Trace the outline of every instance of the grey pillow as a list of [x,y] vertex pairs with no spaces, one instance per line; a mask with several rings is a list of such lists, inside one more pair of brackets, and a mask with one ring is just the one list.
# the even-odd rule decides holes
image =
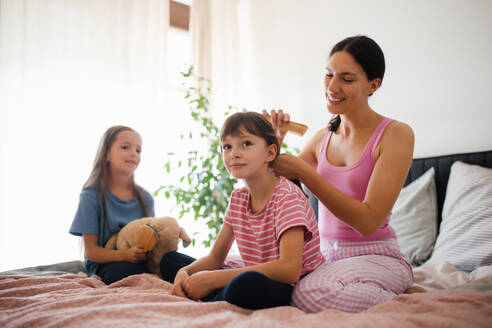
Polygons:
[[470,272],[480,266],[492,264],[492,169],[486,168],[457,161],[452,165],[443,207],[442,220],[434,251],[427,264],[437,264],[447,261],[451,262],[458,270]]
[[396,232],[398,243],[402,252],[408,259],[413,266],[418,266],[428,259],[433,250],[437,232],[437,201],[435,179],[435,171],[432,166],[420,177],[402,189],[398,198],[393,208],[390,224]]

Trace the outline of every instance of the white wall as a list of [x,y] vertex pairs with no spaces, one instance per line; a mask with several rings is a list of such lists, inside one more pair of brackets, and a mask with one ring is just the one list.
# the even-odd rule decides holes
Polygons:
[[243,67],[243,94],[240,105],[256,111],[264,107],[281,108],[293,114],[294,119],[308,124],[310,128],[305,137],[288,136],[287,143],[303,145],[314,132],[325,126],[330,116],[326,109],[323,94],[323,70],[329,51],[334,44],[347,36],[364,34],[376,40],[385,52],[387,69],[382,88],[370,99],[370,106],[382,114],[410,124],[416,134],[415,157],[492,149],[492,101],[490,96],[492,83],[492,0],[424,0],[406,1],[384,0],[371,1],[359,0],[311,0],[307,1],[285,0],[241,0],[240,4],[241,22],[241,51],[246,57]]
[[[324,102],[322,81],[325,60],[332,45],[346,36],[361,33],[374,38],[382,47],[387,59],[387,70],[383,86],[371,99],[371,105],[382,114],[409,123],[416,133],[415,157],[492,149],[492,133],[489,128],[492,117],[490,94],[492,83],[492,66],[489,58],[492,51],[492,0],[415,0],[411,1],[383,0],[364,1],[348,0],[239,0],[240,50],[246,59],[242,68],[242,96],[235,105],[253,110],[264,108],[283,108],[293,114],[294,119],[308,124],[311,128],[303,138],[289,134],[287,143],[302,146],[315,131],[325,126],[329,118]],[[45,111],[34,112],[30,123],[40,125],[29,135],[23,135],[28,123],[14,120],[8,111],[0,114],[1,190],[11,198],[0,200],[0,271],[26,266],[53,263],[80,257],[77,238],[67,234],[78,200],[78,193],[89,172],[96,145],[109,119],[100,120],[89,130],[98,132],[84,134],[84,140],[74,141],[73,125],[68,124],[84,114],[64,112],[61,116],[47,117]],[[150,191],[168,182],[161,172],[171,137],[167,130],[158,128],[167,124],[167,117],[152,120],[153,115],[133,120],[131,126],[140,131],[145,142],[145,154],[138,172],[138,181]],[[44,131],[46,119],[63,121],[56,130]],[[26,174],[20,177],[11,174],[11,169],[19,163],[26,167]],[[56,200],[45,189],[48,184],[63,191]],[[156,203],[157,216],[168,214],[167,204]],[[24,148],[8,147],[15,138],[25,138]],[[56,172],[60,172],[65,184],[71,184],[70,188],[60,187]],[[53,211],[52,202],[63,203],[65,210]],[[55,160],[52,152],[63,153],[62,160]],[[120,117],[116,123],[126,123],[125,117]],[[187,253],[198,256],[188,249]]]

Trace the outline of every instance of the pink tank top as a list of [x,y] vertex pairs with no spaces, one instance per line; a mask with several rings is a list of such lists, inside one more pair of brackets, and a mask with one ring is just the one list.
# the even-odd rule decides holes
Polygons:
[[[358,160],[353,164],[349,166],[335,166],[329,163],[327,159],[327,146],[331,138],[332,132],[327,132],[323,140],[322,146],[319,153],[317,171],[321,176],[342,192],[360,201],[364,200],[369,180],[372,174],[376,161],[374,155],[375,149],[379,142],[386,128],[393,120],[385,117],[378,125]],[[389,225],[390,213],[376,232],[369,237],[364,237],[351,227],[335,217],[320,201],[319,204],[319,228],[321,239],[340,240],[368,241],[392,238],[397,237],[394,231]]]

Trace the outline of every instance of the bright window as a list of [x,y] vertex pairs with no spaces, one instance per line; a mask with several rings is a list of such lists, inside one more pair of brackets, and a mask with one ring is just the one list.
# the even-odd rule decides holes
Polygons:
[[[136,173],[136,181],[152,193],[163,184],[174,183],[171,177],[165,175],[163,166],[167,159],[167,152],[179,150],[179,134],[189,119],[179,80],[179,70],[183,64],[191,62],[190,34],[183,30],[169,28],[167,35],[168,47],[161,41],[166,39],[161,12],[165,11],[160,1],[122,3],[116,10],[110,1],[90,2],[83,12],[77,5],[63,5],[57,0],[41,0],[33,2],[14,1],[4,1],[0,17],[0,256],[0,271],[30,266],[49,264],[82,258],[81,238],[70,235],[68,231],[76,210],[81,189],[89,175],[100,138],[109,126],[119,124],[130,125],[142,135],[143,143],[142,161]],[[156,197],[156,215],[169,215],[173,204],[162,196]],[[191,236],[200,225],[183,219],[182,224]],[[198,242],[196,247],[186,253],[197,256],[201,249]],[[129,6],[134,4],[142,6],[139,11]],[[166,56],[169,64],[159,66]]]

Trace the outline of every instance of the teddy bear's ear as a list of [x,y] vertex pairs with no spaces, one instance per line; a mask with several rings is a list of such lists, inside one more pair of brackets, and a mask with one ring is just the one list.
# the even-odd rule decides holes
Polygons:
[[148,250],[146,251],[151,251],[156,245],[159,238],[158,232],[154,230],[150,225],[146,224],[142,226],[138,229],[137,236],[137,244],[139,248],[142,248]]

